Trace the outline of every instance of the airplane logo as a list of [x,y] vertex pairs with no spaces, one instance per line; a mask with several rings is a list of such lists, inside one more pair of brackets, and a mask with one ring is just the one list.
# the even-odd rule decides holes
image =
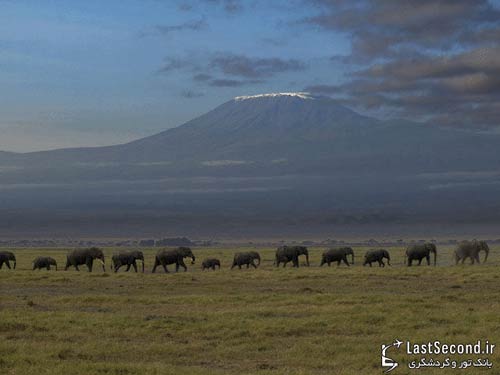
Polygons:
[[397,362],[390,358],[386,355],[388,349],[392,347],[395,347],[399,349],[403,343],[403,342],[397,339],[390,345],[385,345],[383,344],[381,345],[382,353],[381,359],[382,367],[388,369],[383,372],[388,373],[392,371],[400,365]]

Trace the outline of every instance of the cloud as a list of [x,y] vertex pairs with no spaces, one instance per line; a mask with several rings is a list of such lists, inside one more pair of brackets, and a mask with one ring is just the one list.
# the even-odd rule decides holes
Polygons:
[[203,30],[208,28],[208,23],[205,18],[200,18],[202,19],[196,20],[187,21],[181,24],[175,25],[155,25],[152,29],[141,32],[139,36],[143,37],[159,35],[164,36],[169,35],[174,32],[186,31],[198,31]]
[[245,0],[187,0],[179,4],[179,9],[183,11],[192,11],[197,9],[201,5],[206,5],[210,7],[215,7],[222,8],[226,13],[233,14],[243,11]]
[[188,99],[193,99],[197,98],[205,96],[204,95],[204,93],[199,92],[191,90],[184,90],[181,92],[181,96]]
[[243,1],[241,0],[203,0],[201,1],[211,5],[215,5],[222,6],[225,11],[229,13],[236,13],[243,10]]
[[302,71],[306,69],[306,65],[298,60],[292,59],[251,57],[244,55],[239,55],[228,53],[216,53],[205,56],[200,56],[196,54],[192,54],[182,57],[168,57],[158,71],[159,73],[166,74],[176,71],[186,72],[191,75],[193,81],[198,84],[204,84],[214,87],[237,87],[262,83],[278,74],[293,71]]
[[210,74],[202,73],[198,73],[193,76],[193,80],[199,82],[204,82],[208,81],[212,79],[212,77]]
[[211,68],[215,68],[221,71],[226,75],[250,78],[254,78],[269,77],[279,73],[290,71],[302,71],[306,68],[304,63],[295,59],[267,58],[254,58],[243,55],[229,54],[220,54],[213,58],[209,64]]
[[248,85],[255,84],[263,83],[265,81],[259,80],[244,80],[224,79],[216,79],[209,81],[209,85],[215,87],[239,87]]
[[498,127],[500,123],[500,50],[498,43],[500,36],[500,11],[487,1],[447,0],[396,1],[378,0],[369,1],[325,0],[314,0],[316,15],[303,19],[302,23],[327,32],[343,33],[351,39],[351,55],[332,57],[332,63],[349,64],[350,69],[343,83],[327,83],[305,87],[312,92],[331,95],[354,107],[449,126],[474,127]]
[[330,30],[344,33],[352,38],[353,50],[352,57],[358,60],[364,60],[376,57],[386,57],[401,47],[406,46],[431,49],[444,49],[449,50],[458,45],[464,39],[464,35],[471,35],[481,32],[482,28],[477,26],[498,23],[500,12],[486,0],[471,1],[467,0],[422,0],[418,1],[404,0],[395,1],[381,0],[314,0],[313,2],[317,7],[320,13],[302,20],[307,24],[312,25],[324,30]]

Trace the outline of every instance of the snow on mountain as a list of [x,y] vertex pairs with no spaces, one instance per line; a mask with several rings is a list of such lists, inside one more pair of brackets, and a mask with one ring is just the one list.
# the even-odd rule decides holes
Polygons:
[[291,97],[295,97],[303,99],[313,99],[317,96],[315,96],[307,92],[286,92],[282,93],[269,93],[261,94],[246,96],[238,96],[233,99],[237,101],[251,99],[262,98],[287,97],[285,96]]

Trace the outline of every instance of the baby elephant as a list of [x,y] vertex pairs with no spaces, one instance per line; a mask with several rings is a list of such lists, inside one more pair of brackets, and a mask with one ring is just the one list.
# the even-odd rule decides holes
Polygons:
[[379,263],[379,267],[385,267],[385,264],[383,260],[385,258],[387,259],[387,263],[390,267],[390,256],[388,251],[384,249],[380,249],[376,250],[373,250],[367,251],[365,255],[364,260],[363,266],[367,265],[367,263],[370,267],[372,266],[372,262],[377,262]]
[[33,262],[33,270],[38,269],[47,268],[45,269],[50,270],[50,266],[55,266],[56,272],[57,270],[57,265],[56,260],[50,257],[37,257]]
[[209,259],[205,259],[202,263],[202,270],[209,269],[216,270],[216,266],[218,266],[220,270],[221,265],[219,259],[213,258],[207,258]]

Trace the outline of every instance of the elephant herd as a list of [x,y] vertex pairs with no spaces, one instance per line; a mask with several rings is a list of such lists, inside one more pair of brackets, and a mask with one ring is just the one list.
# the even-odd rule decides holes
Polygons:
[[[154,273],[159,265],[168,274],[167,265],[174,265],[177,273],[181,267],[187,272],[187,267],[184,262],[184,258],[191,258],[191,264],[195,264],[195,257],[190,247],[180,247],[173,249],[161,249],[156,254],[152,272]],[[84,249],[76,249],[67,254],[65,270],[72,266],[79,272],[79,266],[85,265],[90,273],[92,271],[94,262],[100,263],[105,272],[105,259],[103,251],[96,247]],[[454,252],[455,264],[464,263],[466,259],[470,259],[471,264],[480,263],[479,253],[485,251],[484,263],[487,259],[489,254],[489,248],[486,242],[474,240],[460,242]],[[423,243],[409,246],[405,253],[405,265],[410,266],[417,261],[419,266],[425,258],[427,265],[431,265],[431,255],[433,255],[433,265],[437,265],[437,249],[434,243]],[[307,267],[309,264],[309,252],[306,246],[281,246],[276,249],[274,264],[277,268],[282,264],[284,268],[290,261],[293,267],[299,267],[299,257],[304,255]],[[126,272],[132,268],[137,272],[137,261],[142,262],[142,272],[144,272],[144,254],[140,251],[122,251],[111,256],[111,269],[116,273],[122,266],[126,266]],[[354,250],[350,247],[341,247],[326,250],[322,253],[320,266],[329,265],[336,262],[339,267],[342,263],[348,266],[354,263]],[[234,256],[231,268],[237,267],[241,270],[242,266],[257,268],[261,262],[260,254],[254,250],[246,252],[238,252]],[[364,256],[363,266],[372,266],[372,263],[378,263],[379,267],[384,267],[386,263],[390,265],[390,254],[386,249],[368,250]],[[52,257],[40,256],[33,260],[33,269],[45,269],[50,270],[52,265],[57,271],[57,263]],[[16,269],[16,256],[10,251],[0,251],[0,270],[5,264],[8,269]],[[221,267],[220,259],[208,258],[202,262],[202,270],[215,270]]]

